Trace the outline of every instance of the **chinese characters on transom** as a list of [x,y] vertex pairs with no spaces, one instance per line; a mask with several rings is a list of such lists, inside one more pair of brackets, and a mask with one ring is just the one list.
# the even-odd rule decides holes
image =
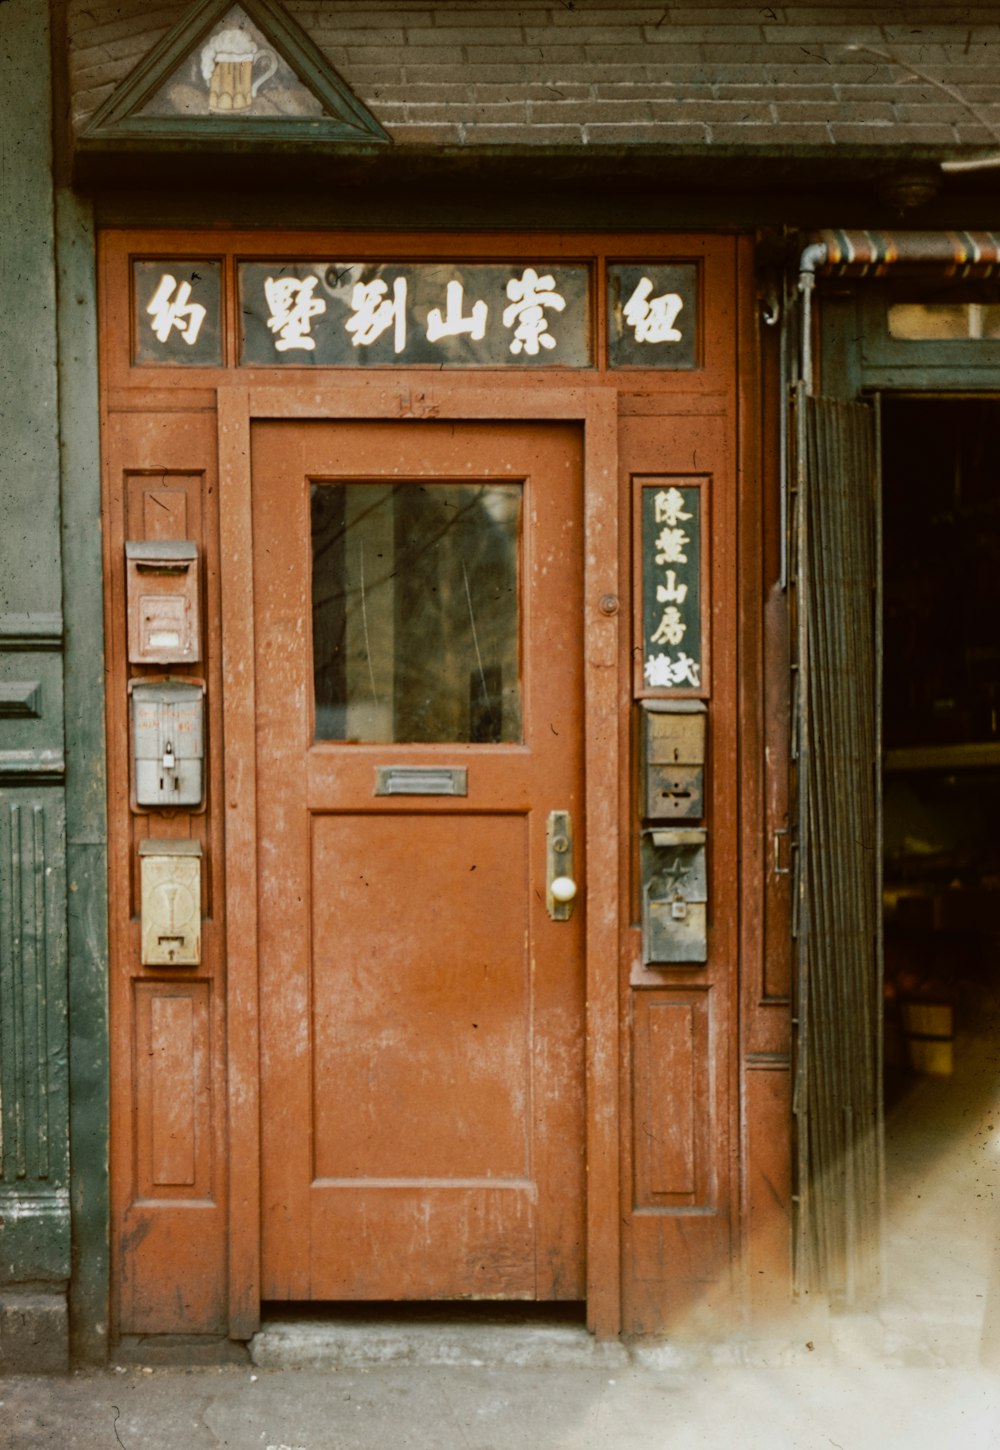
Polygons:
[[429,341],[433,343],[445,337],[454,337],[467,333],[474,341],[481,341],[485,336],[489,310],[488,305],[482,298],[474,303],[468,316],[463,316],[464,298],[464,287],[460,281],[452,280],[446,286],[446,313],[443,317],[440,308],[431,308],[427,315],[426,334]]
[[556,347],[556,339],[549,331],[545,309],[553,309],[560,312],[565,309],[565,300],[554,288],[554,278],[550,275],[539,277],[535,269],[527,268],[520,279],[511,279],[506,289],[510,304],[503,312],[503,326],[515,328],[509,350],[516,355],[524,352],[532,356],[538,355],[539,345],[550,350]]
[[[157,261],[133,259],[136,292],[134,361],[145,364],[221,365],[225,356],[237,355],[240,365],[310,365],[314,367],[456,366],[467,367],[585,368],[594,365],[593,262],[341,262],[318,258],[279,261],[237,259],[239,337],[225,347],[222,259]],[[607,263],[607,366],[671,369],[696,367],[697,264]]]
[[695,263],[608,263],[607,312],[609,366],[674,369],[691,369],[697,365],[697,357],[698,269]]
[[592,364],[591,267],[580,263],[541,265],[465,262],[357,262],[315,259],[279,262],[241,260],[237,265],[241,327],[240,363],[253,366],[286,363],[324,367],[364,368],[426,365],[434,367],[584,367]]
[[[538,356],[540,348],[555,350],[559,340],[549,329],[548,311],[564,312],[567,299],[558,291],[552,274],[540,275],[530,267],[507,283],[506,294],[511,303],[502,312],[502,325],[513,333],[508,344],[512,355]],[[391,286],[381,278],[354,284],[350,297],[350,313],[344,325],[355,347],[368,348],[392,328],[393,352],[398,356],[406,350],[408,319],[408,277],[396,275]],[[310,332],[311,319],[326,312],[326,302],[312,296],[319,277],[300,278],[267,276],[263,284],[270,314],[266,324],[278,337],[275,347],[281,351],[296,348],[313,351],[316,344]],[[445,311],[437,307],[427,310],[423,333],[430,344],[465,334],[473,341],[484,340],[490,312],[489,304],[482,296],[471,303],[467,314],[463,282],[452,279],[445,288]]]
[[166,342],[173,329],[177,329],[187,346],[195,345],[206,314],[206,308],[199,303],[191,301],[192,287],[188,281],[178,282],[170,273],[164,273],[146,310],[152,320],[152,329],[160,342]]
[[700,489],[674,486],[645,486],[642,490],[642,564],[643,678],[648,689],[702,688],[700,656]]
[[134,258],[132,264],[135,305],[133,331],[133,360],[140,364],[194,367],[219,366],[223,361],[222,263],[219,258],[186,258],[166,260]]
[[653,343],[682,341],[682,332],[675,324],[684,305],[683,298],[676,292],[666,293],[656,297],[651,297],[654,287],[653,281],[647,276],[643,276],[623,308],[623,315],[627,324],[633,330],[636,341]]
[[296,348],[312,351],[315,347],[315,341],[311,334],[311,319],[326,312],[325,300],[312,296],[319,278],[313,276],[305,279],[290,277],[266,277],[264,286],[269,311],[268,326],[276,335],[275,348],[282,352]]

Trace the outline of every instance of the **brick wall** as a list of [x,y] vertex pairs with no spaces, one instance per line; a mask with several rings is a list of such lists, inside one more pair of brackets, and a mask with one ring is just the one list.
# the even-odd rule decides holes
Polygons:
[[[991,146],[1000,143],[1000,12],[996,4],[878,5],[666,5],[646,0],[614,5],[611,0],[446,0],[424,5],[357,0],[286,0],[286,7],[398,143],[569,147],[644,144],[743,147]],[[183,0],[67,0],[74,123],[84,122],[187,8]]]

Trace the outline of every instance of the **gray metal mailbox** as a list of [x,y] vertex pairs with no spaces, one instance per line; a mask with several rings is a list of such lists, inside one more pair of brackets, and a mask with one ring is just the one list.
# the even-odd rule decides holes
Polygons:
[[187,680],[148,681],[137,679],[130,682],[132,742],[132,785],[133,805],[146,808],[197,807],[202,803],[204,791],[204,682]]

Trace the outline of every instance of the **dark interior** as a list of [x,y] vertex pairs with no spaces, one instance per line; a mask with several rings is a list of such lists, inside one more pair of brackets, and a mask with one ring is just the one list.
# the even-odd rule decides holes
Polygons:
[[1000,427],[1000,399],[981,397],[901,397],[882,400],[882,473],[883,482],[885,1054],[887,1104],[903,1099],[919,1079],[952,1077],[963,1033],[976,1031],[990,1016],[1000,967]]

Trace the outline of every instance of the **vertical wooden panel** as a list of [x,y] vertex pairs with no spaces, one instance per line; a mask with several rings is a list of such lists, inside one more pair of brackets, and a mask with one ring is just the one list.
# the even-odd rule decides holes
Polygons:
[[620,1012],[619,983],[610,966],[617,958],[622,904],[619,795],[622,772],[623,637],[619,619],[602,611],[602,601],[618,599],[628,575],[621,570],[620,546],[627,547],[627,530],[620,530],[616,505],[617,441],[617,398],[608,390],[588,399],[585,429],[585,664],[586,857],[589,880],[601,886],[586,893],[587,1073],[587,1324],[598,1337],[616,1334],[621,1326],[621,1218],[619,1208],[623,1157],[619,1090]]
[[[659,476],[712,478],[704,527],[712,547],[707,566],[705,626],[711,657],[704,823],[708,833],[707,960],[661,968],[643,966],[641,930],[626,927],[623,941],[633,1027],[627,1076],[635,1120],[623,1137],[629,1160],[621,1202],[625,1242],[624,1321],[631,1333],[717,1332],[732,1313],[732,1247],[739,1206],[739,1104],[734,1045],[741,946],[739,798],[741,741],[737,666],[741,621],[738,566],[739,400],[737,389],[737,251],[733,244],[710,249],[703,274],[706,324],[713,339],[715,364],[710,398],[686,395],[686,379],[675,378],[657,395],[624,394],[620,400],[619,490],[623,511],[638,479]],[[636,842],[641,823],[636,722],[633,793],[621,826],[632,842],[633,920],[638,916],[640,888]]]
[[210,1036],[208,983],[194,981],[175,984],[144,980],[135,984],[136,1122],[136,1186],[138,1199],[177,1198],[188,1200],[213,1197],[212,1130],[212,1100],[207,1073]]
[[227,912],[240,924],[240,949],[227,965],[227,1111],[230,1141],[241,1145],[230,1157],[228,1327],[232,1338],[249,1338],[259,1325],[260,1281],[260,1163],[257,882],[256,875],[256,783],[250,436],[248,395],[244,388],[226,388],[219,391],[220,564],[225,743],[225,864]]
[[[225,1330],[226,1243],[225,1113],[216,1110],[225,1093],[225,1061],[219,1049],[225,1041],[223,923],[212,916],[221,886],[221,709],[215,419],[209,410],[184,411],[174,406],[147,411],[112,411],[107,424],[105,470],[106,635],[108,658],[108,760],[112,1066],[112,1213],[113,1333],[218,1333]],[[198,546],[203,628],[199,661],[191,670],[207,682],[205,811],[132,813],[129,809],[129,733],[126,686],[130,674],[143,674],[143,667],[130,668],[126,657],[124,547],[126,538],[191,538]],[[203,852],[202,963],[168,982],[140,965],[136,858],[138,841],[146,835],[200,839]]]
[[786,1065],[780,1062],[771,1065],[757,1064],[746,1069],[745,1086],[746,1154],[746,1223],[744,1229],[744,1264],[750,1308],[758,1311],[784,1307],[789,1302],[791,1283],[791,1144],[789,1130],[791,1111],[790,1074]]
[[711,1110],[708,1049],[708,994],[703,992],[670,994],[644,992],[638,996],[635,1009],[634,1088],[633,1120],[636,1206],[706,1206],[711,1200]]
[[[646,1160],[649,1167],[648,1197],[679,1196],[692,1198],[695,1187],[695,1068],[696,1048],[692,1006],[686,1003],[650,1002],[646,997],[646,1032],[648,1057],[646,1118],[641,1141],[646,1144]],[[661,1115],[654,1116],[654,1104],[658,1097],[661,1104]]]
[[155,997],[151,1004],[149,1053],[152,1071],[151,1100],[151,1177],[155,1186],[193,1185],[195,1166],[195,1077],[196,1073],[193,1013],[191,999],[172,997]]
[[741,488],[740,493],[741,662],[740,783],[742,811],[741,950],[740,1034],[742,1094],[742,1275],[748,1309],[758,1316],[787,1306],[790,1290],[790,1134],[791,836],[789,832],[789,680],[787,571],[780,442],[787,426],[782,373],[782,344],[778,328],[754,329],[751,319],[757,292],[749,265],[739,273],[746,303],[740,317]]
[[133,983],[134,1096],[135,1185],[122,1214],[118,1323],[119,1333],[221,1333],[225,1328],[224,1217],[218,1205],[224,1174],[218,1158],[218,1133],[214,1119],[211,1050],[212,984],[191,979],[177,982],[143,980]]

